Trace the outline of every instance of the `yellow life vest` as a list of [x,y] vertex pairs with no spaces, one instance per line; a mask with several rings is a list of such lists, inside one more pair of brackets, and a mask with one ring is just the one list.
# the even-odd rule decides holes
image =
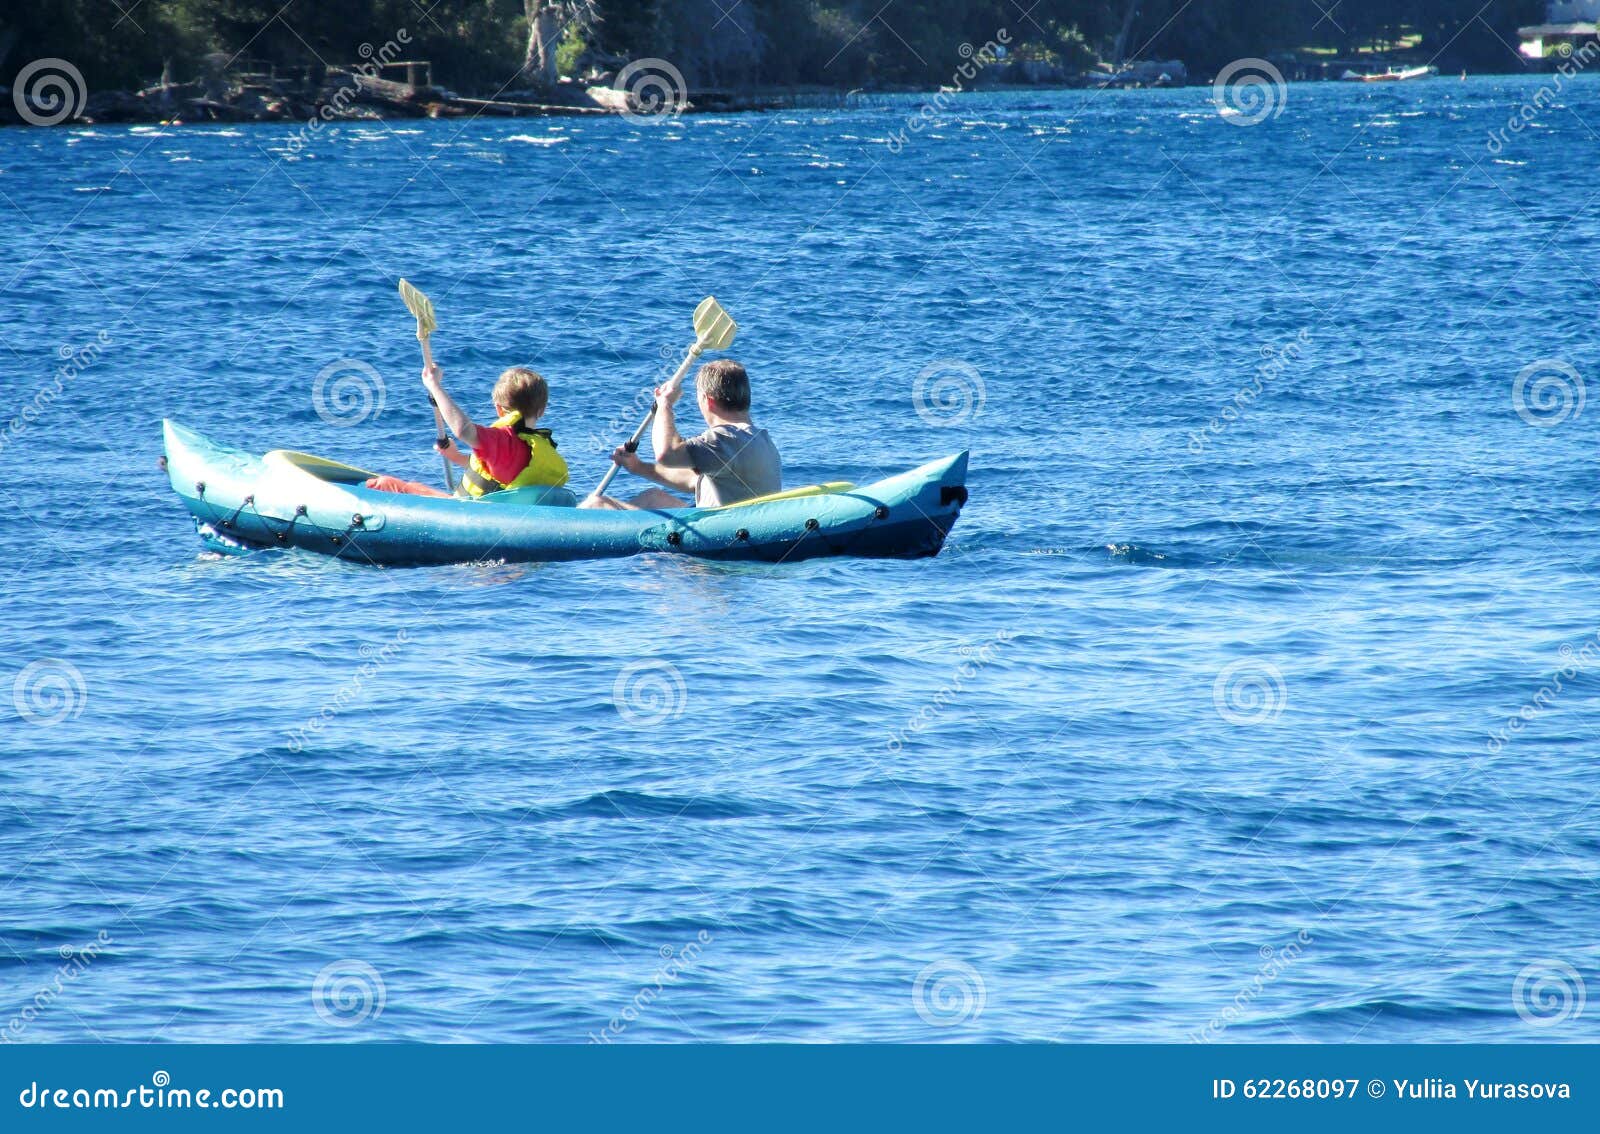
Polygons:
[[461,487],[471,497],[481,497],[487,493],[536,485],[547,486],[563,486],[568,480],[568,467],[558,452],[549,429],[521,429],[522,414],[514,409],[495,421],[492,425],[497,428],[512,428],[516,436],[529,447],[529,459],[522,471],[509,482],[502,483],[493,477],[474,452],[470,458],[469,467],[462,480]]

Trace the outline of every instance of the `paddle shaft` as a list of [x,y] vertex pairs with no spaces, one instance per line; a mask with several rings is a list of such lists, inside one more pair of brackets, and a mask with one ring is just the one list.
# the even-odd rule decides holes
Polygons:
[[[671,379],[663,389],[666,395],[674,395],[677,388],[681,386],[689,369],[705,348],[703,342],[697,339]],[[656,415],[657,403],[653,398],[649,411],[624,447],[629,452],[636,452],[644,434],[650,427]],[[614,463],[591,494],[591,497],[600,497],[622,466]]]
[[[445,482],[448,490],[453,494],[456,489],[451,460],[445,455],[444,448],[448,440],[447,429],[441,412],[431,394],[429,399],[433,409],[437,433],[436,446],[440,453],[443,465]],[[435,364],[432,355],[428,336],[422,335],[419,340],[425,366],[429,369],[434,368]]]

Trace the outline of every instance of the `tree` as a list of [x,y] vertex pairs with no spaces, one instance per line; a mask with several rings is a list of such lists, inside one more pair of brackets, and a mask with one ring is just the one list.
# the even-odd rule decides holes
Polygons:
[[524,0],[524,9],[527,26],[527,40],[522,69],[524,77],[539,87],[552,87],[558,82],[557,51],[566,31],[575,24],[581,29],[589,28],[599,20],[598,0]]

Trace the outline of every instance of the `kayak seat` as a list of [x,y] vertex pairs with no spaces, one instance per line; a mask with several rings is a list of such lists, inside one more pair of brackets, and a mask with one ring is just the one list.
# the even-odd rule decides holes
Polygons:
[[565,487],[541,485],[533,485],[489,493],[478,498],[478,502],[525,506],[575,507],[578,501],[574,493]]
[[362,484],[377,474],[352,466],[310,454],[285,450],[272,450],[264,455],[263,460],[270,465],[288,465],[326,482],[344,484]]
[[779,501],[839,493],[851,491],[856,487],[853,483],[844,481],[834,481],[821,483],[782,491],[740,501],[709,510],[726,510]]

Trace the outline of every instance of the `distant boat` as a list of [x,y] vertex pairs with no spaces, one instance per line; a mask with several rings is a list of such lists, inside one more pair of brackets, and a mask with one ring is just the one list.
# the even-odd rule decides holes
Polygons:
[[1361,82],[1386,82],[1411,80],[1437,74],[1437,66],[1418,66],[1410,68],[1398,70],[1392,68],[1384,72],[1366,73],[1347,70],[1340,76],[1342,81]]

